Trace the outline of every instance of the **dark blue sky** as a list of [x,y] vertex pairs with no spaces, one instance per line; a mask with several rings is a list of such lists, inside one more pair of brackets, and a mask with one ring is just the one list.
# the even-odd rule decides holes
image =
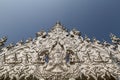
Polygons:
[[66,28],[70,30],[73,28],[75,28],[81,31],[84,37],[84,34],[87,34],[90,38],[95,37],[99,40],[105,40],[110,41],[109,34],[112,33],[113,33],[119,37],[120,37],[120,0],[0,0],[0,37],[4,36],[5,34],[8,38],[8,43],[12,42],[16,43],[18,41],[22,39],[24,39],[24,40],[30,37],[35,37],[35,33],[43,29],[47,31],[59,20]]

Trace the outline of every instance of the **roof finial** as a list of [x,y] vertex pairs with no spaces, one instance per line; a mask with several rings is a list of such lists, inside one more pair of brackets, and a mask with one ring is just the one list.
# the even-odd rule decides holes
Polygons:
[[57,26],[57,24],[60,25],[61,25],[60,21],[57,21],[56,24]]

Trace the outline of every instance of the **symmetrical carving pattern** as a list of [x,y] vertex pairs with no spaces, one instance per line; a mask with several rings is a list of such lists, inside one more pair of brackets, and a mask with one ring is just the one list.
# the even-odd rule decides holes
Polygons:
[[[22,41],[19,42],[15,45],[11,44],[7,46],[0,49],[0,76],[5,76],[5,77],[9,75],[10,79],[12,79],[17,78],[18,80],[24,76],[26,76],[25,78],[31,75],[41,80],[65,80],[69,79],[70,80],[74,80],[78,78],[81,78],[86,77],[87,80],[90,80],[91,78],[96,80],[100,78],[105,80],[108,79],[106,76],[111,77],[116,80],[120,79],[120,38],[118,38],[113,34],[111,34],[111,37],[113,44],[110,44],[106,42],[107,41],[101,42],[99,41],[94,38],[92,42],[86,35],[83,39],[80,32],[74,29],[72,31],[68,32],[67,31],[60,23],[56,23],[56,25],[52,28],[50,32],[47,33],[43,31],[39,32],[36,33],[36,38],[33,39],[29,38],[25,43]],[[3,45],[7,38],[5,37],[0,40],[0,45]]]

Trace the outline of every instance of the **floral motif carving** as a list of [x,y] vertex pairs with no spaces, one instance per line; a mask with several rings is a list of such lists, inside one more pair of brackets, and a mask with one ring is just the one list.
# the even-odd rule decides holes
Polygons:
[[[30,38],[24,43],[22,40],[15,45],[11,44],[5,47],[6,46],[1,47],[0,52],[0,76],[7,75],[9,75],[12,80],[15,76],[18,80],[19,79],[24,76],[28,76],[32,75],[41,80],[64,80],[68,79],[70,80],[74,80],[84,75],[84,78],[86,75],[87,80],[93,78],[96,80],[100,77],[103,79],[106,79],[105,75],[111,76],[116,80],[120,79],[120,38],[117,37],[113,34],[111,34],[111,37],[113,44],[107,43],[106,41],[102,42],[94,38],[92,42],[92,40],[86,36],[82,38],[81,32],[74,29],[73,30],[69,32],[58,22],[57,22],[55,26],[48,33],[44,31],[38,32],[36,34],[36,38],[32,39]],[[7,39],[8,38],[4,37],[0,40],[0,46],[2,46]]]

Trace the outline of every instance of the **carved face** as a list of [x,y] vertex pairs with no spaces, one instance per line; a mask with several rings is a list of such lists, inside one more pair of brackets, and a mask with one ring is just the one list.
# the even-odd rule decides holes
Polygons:
[[62,60],[62,55],[59,53],[55,53],[54,56],[54,63],[57,64],[61,64]]

